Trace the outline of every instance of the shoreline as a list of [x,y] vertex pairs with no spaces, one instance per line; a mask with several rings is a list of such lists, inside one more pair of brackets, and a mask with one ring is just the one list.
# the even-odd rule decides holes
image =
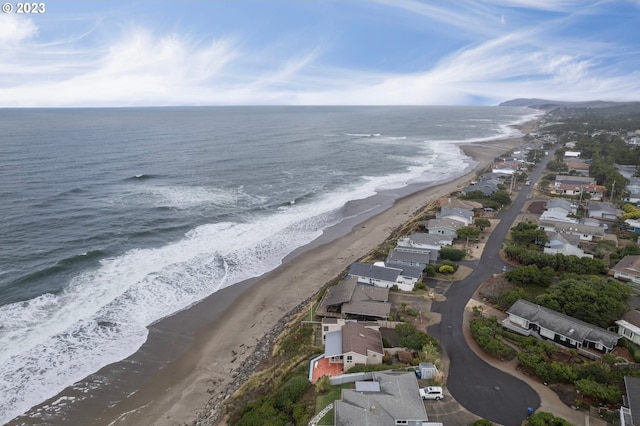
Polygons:
[[[84,381],[91,383],[93,378],[120,376],[121,383],[110,382],[106,387],[121,386],[124,391],[134,381],[138,390],[107,408],[104,400],[111,389],[79,403],[65,420],[81,419],[92,424],[134,425],[139,424],[172,425],[190,423],[209,418],[221,405],[221,401],[227,399],[269,353],[271,345],[288,319],[312,300],[323,286],[384,241],[392,231],[412,218],[415,213],[430,203],[461,188],[487,167],[495,156],[502,154],[521,143],[521,137],[456,145],[477,164],[470,167],[468,162],[466,173],[458,178],[399,197],[381,212],[375,212],[344,230],[331,230],[317,240],[292,252],[279,267],[259,277],[236,284],[215,293],[200,303],[150,326],[147,342],[133,356],[104,368]],[[536,120],[518,126],[525,133]],[[69,392],[64,392],[38,406],[43,406]],[[9,423],[38,419],[19,417]]]

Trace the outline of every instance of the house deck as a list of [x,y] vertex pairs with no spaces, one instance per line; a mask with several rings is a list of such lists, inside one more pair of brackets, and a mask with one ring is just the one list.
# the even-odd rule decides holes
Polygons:
[[339,375],[343,373],[343,365],[336,363],[330,363],[328,358],[321,358],[314,363],[313,368],[312,383],[316,383],[319,378],[325,375],[330,376],[334,376]]

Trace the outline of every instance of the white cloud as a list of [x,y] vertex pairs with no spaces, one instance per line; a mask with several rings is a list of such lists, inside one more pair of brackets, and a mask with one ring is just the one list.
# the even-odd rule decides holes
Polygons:
[[[10,48],[0,49],[0,106],[95,106],[245,104],[465,104],[484,99],[491,103],[515,97],[544,97],[571,100],[600,98],[606,100],[637,100],[640,96],[640,80],[637,72],[629,73],[604,64],[611,58],[624,63],[629,56],[621,46],[617,48],[601,41],[574,40],[554,36],[550,30],[566,17],[511,31],[501,23],[502,15],[488,12],[486,5],[465,11],[448,10],[412,0],[378,0],[384,4],[426,17],[431,13],[437,15],[432,18],[454,29],[478,25],[488,16],[493,16],[496,25],[489,30],[476,30],[477,37],[459,50],[442,57],[432,66],[419,72],[371,72],[345,68],[338,64],[327,63],[324,55],[332,45],[298,45],[293,49],[290,43],[267,40],[256,49],[240,37],[222,36],[203,39],[176,32],[158,33],[134,24],[118,31],[101,31],[109,37],[92,37],[90,33],[64,40],[40,40],[38,27],[31,20],[5,15],[0,22],[0,47],[4,41]],[[493,0],[493,4],[528,4],[528,0]],[[423,55],[430,55],[427,46]]]
[[25,18],[17,14],[0,14],[0,46],[4,49],[14,47],[31,38],[37,34],[37,28],[31,19]]

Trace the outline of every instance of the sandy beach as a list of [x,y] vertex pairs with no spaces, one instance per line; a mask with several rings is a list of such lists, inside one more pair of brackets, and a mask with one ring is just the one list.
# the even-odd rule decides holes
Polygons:
[[[521,143],[519,138],[501,140],[461,145],[464,152],[478,163],[466,174],[452,181],[435,186],[397,200],[391,208],[353,227],[348,234],[290,257],[277,269],[257,279],[227,288],[192,308],[160,322],[152,327],[152,334],[172,335],[179,340],[190,340],[189,347],[174,360],[165,365],[135,393],[102,413],[96,424],[133,425],[175,425],[195,422],[199,415],[207,417],[209,412],[217,410],[220,402],[233,393],[233,382],[239,371],[258,347],[258,343],[283,317],[306,301],[311,300],[324,285],[385,240],[394,229],[410,219],[414,213],[430,202],[463,187],[498,156]],[[193,337],[181,335],[183,329],[198,329]]]

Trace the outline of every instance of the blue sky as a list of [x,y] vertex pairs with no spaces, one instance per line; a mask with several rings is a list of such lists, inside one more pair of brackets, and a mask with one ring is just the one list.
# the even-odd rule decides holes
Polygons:
[[640,0],[615,1],[565,0],[522,0],[430,1],[410,0],[156,1],[49,1],[43,14],[0,13],[0,107],[59,106],[228,105],[341,105],[494,105],[509,98],[528,97],[573,101],[588,100],[640,101]]

